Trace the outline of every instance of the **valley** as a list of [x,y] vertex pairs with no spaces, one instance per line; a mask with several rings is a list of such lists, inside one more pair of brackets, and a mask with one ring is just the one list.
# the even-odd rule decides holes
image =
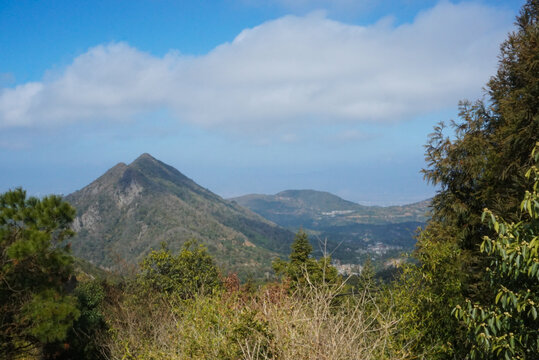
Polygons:
[[366,259],[370,259],[381,265],[391,258],[400,258],[402,253],[409,252],[414,248],[416,230],[428,221],[429,200],[407,205],[383,207],[362,205],[348,201],[330,193],[312,190],[287,190],[274,195],[251,194],[231,199],[239,204],[268,219],[294,232],[302,229],[309,233],[317,256],[321,256],[325,253],[331,254],[332,258],[340,262],[352,264],[362,264]]

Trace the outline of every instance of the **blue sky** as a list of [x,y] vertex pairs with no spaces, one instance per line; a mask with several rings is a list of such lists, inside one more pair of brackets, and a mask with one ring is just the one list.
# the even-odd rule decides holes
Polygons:
[[130,162],[144,151],[175,167],[200,184],[225,197],[254,193],[274,193],[287,189],[313,189],[329,191],[353,201],[368,204],[403,204],[432,197],[435,189],[424,182],[419,170],[424,166],[424,144],[435,123],[456,118],[459,100],[483,98],[485,82],[495,73],[499,44],[506,38],[523,0],[488,1],[346,0],[100,1],[41,1],[7,0],[0,2],[0,180],[0,192],[21,185],[32,194],[69,193],[83,187],[118,162]]

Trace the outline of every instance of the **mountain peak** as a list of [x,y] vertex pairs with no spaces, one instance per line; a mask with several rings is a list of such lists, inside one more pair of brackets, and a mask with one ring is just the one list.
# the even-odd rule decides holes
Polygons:
[[153,161],[158,161],[153,156],[148,153],[142,153],[138,158],[133,161],[133,163],[137,163],[137,162],[150,160]]
[[131,163],[127,166],[131,169],[135,169],[147,175],[153,174],[153,176],[160,177],[166,176],[170,173],[171,167],[162,162],[154,157],[148,153],[143,153]]
[[137,171],[156,182],[163,184],[163,181],[169,181],[177,184],[181,183],[183,187],[186,185],[192,188],[198,188],[198,185],[184,175],[176,169],[171,166],[166,164],[147,153],[143,153],[128,166],[129,169]]
[[[204,243],[221,264],[231,271],[241,270],[244,274],[256,270],[261,272],[270,271],[272,258],[287,251],[293,238],[293,234],[247,210],[231,203],[197,184],[174,168],[144,153],[129,165],[120,163],[94,182],[66,198],[77,210],[78,215],[73,224],[78,234],[72,241],[74,253],[103,266],[115,267],[117,263],[116,256],[136,264],[150,249],[158,247],[161,242],[168,242],[173,250],[177,250],[184,241],[195,238]],[[264,259],[255,266],[255,259]]]

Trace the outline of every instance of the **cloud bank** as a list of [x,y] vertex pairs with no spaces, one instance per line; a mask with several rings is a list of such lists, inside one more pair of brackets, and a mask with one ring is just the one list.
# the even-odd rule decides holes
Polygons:
[[167,111],[180,121],[202,126],[241,130],[261,128],[270,129],[281,124],[322,122],[335,123],[394,122],[456,105],[459,99],[478,96],[483,85],[494,72],[499,45],[511,27],[512,18],[494,8],[471,3],[454,4],[444,1],[433,8],[418,14],[412,23],[394,26],[389,18],[369,26],[349,25],[329,19],[322,13],[313,13],[307,16],[286,16],[243,31],[231,42],[219,46],[206,55],[194,57],[172,51],[162,57],[157,57],[120,42],[97,46],[76,58],[70,65],[58,72],[45,75],[42,81],[22,84],[0,90],[0,128],[27,127],[47,127],[82,121],[120,121],[156,111]]

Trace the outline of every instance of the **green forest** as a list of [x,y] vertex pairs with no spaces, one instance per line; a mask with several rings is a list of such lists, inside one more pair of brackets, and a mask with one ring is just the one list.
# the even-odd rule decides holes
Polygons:
[[360,275],[346,278],[338,274],[329,256],[315,257],[306,232],[297,232],[287,259],[274,259],[272,266],[277,280],[244,280],[219,268],[205,246],[193,239],[174,251],[165,244],[152,251],[136,267],[120,274],[105,272],[71,255],[75,209],[60,196],[30,197],[20,188],[0,194],[0,359],[296,359],[539,359],[539,0],[527,0],[515,22],[516,30],[501,44],[497,71],[486,85],[484,99],[459,103],[459,118],[448,123],[440,122],[426,141],[424,179],[439,189],[431,204],[430,221],[418,232],[413,261],[401,265],[392,281],[379,281],[367,263]]

